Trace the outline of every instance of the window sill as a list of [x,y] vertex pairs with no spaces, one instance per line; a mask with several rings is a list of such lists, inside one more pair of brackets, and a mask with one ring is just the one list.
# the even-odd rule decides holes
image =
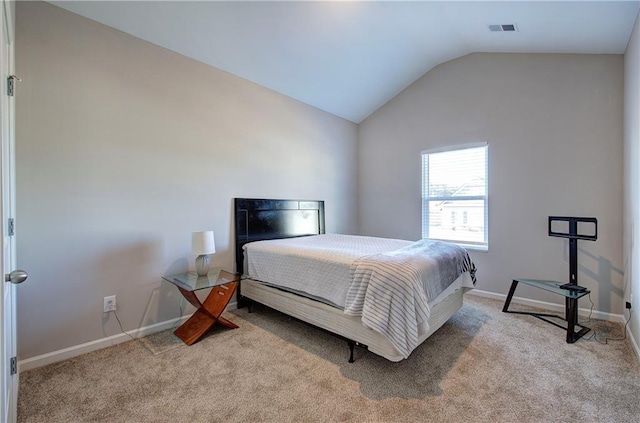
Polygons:
[[484,252],[488,252],[488,246],[473,245],[458,243],[454,243],[457,245],[466,249],[467,250],[471,251]]
[[462,242],[458,242],[453,240],[440,239],[432,238],[426,238],[424,239],[429,239],[434,241],[438,241],[447,242],[461,247],[466,249],[467,250],[471,251],[484,252],[488,252],[488,245],[466,244]]

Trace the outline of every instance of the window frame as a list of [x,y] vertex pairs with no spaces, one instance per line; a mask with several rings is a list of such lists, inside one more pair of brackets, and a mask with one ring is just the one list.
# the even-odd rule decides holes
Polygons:
[[[443,241],[458,245],[471,250],[488,251],[488,235],[489,229],[488,225],[489,199],[488,172],[489,166],[489,145],[487,141],[449,146],[442,146],[421,151],[421,176],[422,190],[421,194],[422,210],[422,238]],[[425,167],[425,155],[471,149],[485,147],[485,194],[472,196],[436,196],[430,197],[428,194],[428,159]],[[481,242],[472,242],[468,241],[436,238],[429,236],[429,204],[433,201],[473,201],[484,200],[484,240]]]

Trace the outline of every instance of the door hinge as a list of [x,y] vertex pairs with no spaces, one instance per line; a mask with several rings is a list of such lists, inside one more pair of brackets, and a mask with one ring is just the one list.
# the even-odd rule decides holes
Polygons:
[[10,374],[12,375],[17,374],[17,357],[12,357],[10,360]]
[[12,75],[7,78],[7,92],[8,96],[14,96],[15,94],[15,82],[18,81],[23,81],[18,77],[14,75]]
[[15,222],[14,218],[9,218],[8,221],[8,235],[10,236],[14,236],[15,234]]

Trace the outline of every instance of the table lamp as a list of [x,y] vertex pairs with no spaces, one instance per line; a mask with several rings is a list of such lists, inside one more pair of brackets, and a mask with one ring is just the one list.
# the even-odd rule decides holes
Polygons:
[[214,231],[203,231],[201,232],[192,232],[192,254],[199,256],[195,260],[196,271],[198,276],[207,276],[210,266],[210,259],[209,254],[215,253]]

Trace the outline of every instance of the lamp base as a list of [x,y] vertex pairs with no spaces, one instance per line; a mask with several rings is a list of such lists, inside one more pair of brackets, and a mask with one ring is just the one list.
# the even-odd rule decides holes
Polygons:
[[210,259],[209,255],[200,255],[195,259],[196,272],[198,276],[207,276],[208,273],[210,268]]

